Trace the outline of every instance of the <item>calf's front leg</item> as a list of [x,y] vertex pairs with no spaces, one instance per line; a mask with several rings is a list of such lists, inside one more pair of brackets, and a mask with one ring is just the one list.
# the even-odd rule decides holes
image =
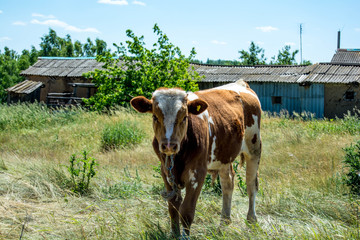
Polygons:
[[194,219],[196,204],[202,188],[206,174],[206,171],[198,170],[193,170],[195,171],[190,170],[188,180],[185,184],[186,190],[186,194],[183,202],[180,207],[180,217],[183,228],[186,235],[189,236],[190,232],[190,228],[192,223]]

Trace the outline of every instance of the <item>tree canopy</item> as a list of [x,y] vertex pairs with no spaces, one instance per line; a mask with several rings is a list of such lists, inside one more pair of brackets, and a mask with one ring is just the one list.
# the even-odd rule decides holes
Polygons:
[[188,57],[182,54],[180,48],[173,45],[169,40],[166,34],[161,31],[156,23],[153,29],[158,38],[157,42],[153,44],[153,48],[149,49],[145,47],[144,36],[138,37],[131,30],[127,30],[126,34],[129,39],[124,43],[118,45],[114,44],[117,49],[116,54],[118,58],[113,58],[111,54],[98,55],[96,60],[105,63],[104,68],[84,74],[84,76],[91,79],[98,88],[97,93],[89,99],[85,101],[92,109],[102,111],[116,104],[127,105],[132,97],[140,95],[150,98],[153,91],[160,87],[179,87],[185,90],[196,91],[198,88],[196,81],[201,79],[197,72],[190,70],[190,62],[196,54],[195,49],[192,49]]
[[239,50],[241,62],[242,65],[262,65],[266,64],[266,60],[264,52],[264,49],[263,49],[258,46],[252,41],[250,44],[249,51],[242,50],[240,52]]

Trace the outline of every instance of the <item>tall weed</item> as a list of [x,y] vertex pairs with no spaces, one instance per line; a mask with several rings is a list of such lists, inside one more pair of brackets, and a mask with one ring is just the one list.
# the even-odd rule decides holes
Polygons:
[[133,122],[132,122],[126,120],[112,125],[107,125],[103,131],[101,141],[102,149],[107,150],[118,148],[125,148],[130,147],[136,144],[138,144],[144,139],[145,135],[144,131],[143,131]]
[[36,103],[32,104],[24,103],[11,105],[0,104],[0,130],[7,130],[11,131],[25,129],[40,129],[47,126],[62,125],[71,122],[75,121],[81,115],[82,111],[81,109],[68,109],[64,108],[55,110],[47,108],[45,105],[38,104]]
[[345,158],[343,162],[348,171],[347,172],[345,177],[344,178],[344,183],[348,186],[350,187],[351,192],[357,195],[360,195],[360,141],[359,141],[354,145],[352,145],[348,147],[344,148],[345,153]]

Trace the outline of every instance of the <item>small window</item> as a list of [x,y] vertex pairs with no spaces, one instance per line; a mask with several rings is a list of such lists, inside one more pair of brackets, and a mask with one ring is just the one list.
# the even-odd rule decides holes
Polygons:
[[346,91],[344,96],[345,100],[354,100],[355,98],[355,92],[353,91]]
[[282,104],[282,97],[280,96],[272,96],[272,104]]

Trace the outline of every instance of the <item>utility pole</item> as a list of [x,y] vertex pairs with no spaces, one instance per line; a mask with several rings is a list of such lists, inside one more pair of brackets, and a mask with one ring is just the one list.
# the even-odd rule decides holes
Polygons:
[[301,65],[303,61],[302,60],[302,22],[300,25],[300,63]]

